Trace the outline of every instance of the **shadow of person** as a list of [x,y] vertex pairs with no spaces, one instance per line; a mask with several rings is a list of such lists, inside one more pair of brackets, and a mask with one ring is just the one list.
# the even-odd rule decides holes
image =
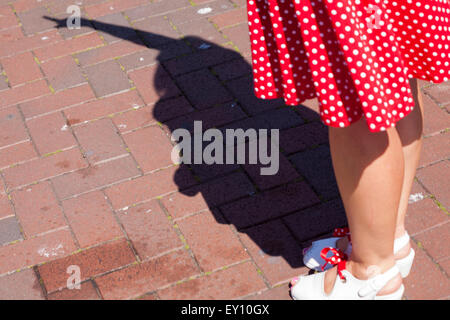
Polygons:
[[[100,32],[107,33],[158,51],[157,68],[153,82],[160,98],[153,107],[153,116],[170,134],[181,128],[194,135],[194,122],[200,120],[203,132],[208,129],[215,128],[222,133],[232,129],[255,130],[258,136],[242,141],[247,161],[254,141],[261,142],[260,130],[269,130],[268,146],[275,137],[272,130],[279,130],[279,138],[269,150],[268,154],[279,153],[279,168],[275,175],[261,175],[262,163],[237,163],[236,153],[230,157],[232,163],[226,164],[226,155],[240,147],[224,143],[223,155],[212,154],[223,159],[224,164],[193,163],[195,154],[203,154],[210,141],[201,141],[201,150],[195,150],[194,137],[191,142],[193,151],[190,160],[180,164],[173,178],[179,189],[179,194],[192,200],[194,204],[178,207],[169,213],[176,219],[200,212],[213,216],[218,223],[233,225],[250,254],[260,266],[272,284],[289,279],[293,275],[292,268],[302,267],[302,248],[312,240],[328,235],[333,228],[346,225],[345,213],[339,196],[329,153],[327,128],[321,123],[317,112],[305,106],[290,107],[285,105],[282,99],[262,100],[255,97],[253,90],[252,68],[243,56],[236,51],[195,36],[188,36],[176,39],[146,31],[96,21],[81,19],[82,26],[93,27]],[[215,250],[229,256],[237,253],[227,249],[226,237],[223,243],[212,243],[220,247]],[[186,186],[186,170],[195,175],[198,185]],[[57,28],[66,28],[66,20],[44,17],[57,23]]]

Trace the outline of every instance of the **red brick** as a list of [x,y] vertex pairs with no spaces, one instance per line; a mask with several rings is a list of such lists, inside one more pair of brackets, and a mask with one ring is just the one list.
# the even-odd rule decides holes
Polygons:
[[0,219],[2,219],[6,217],[14,215],[11,205],[6,194],[0,192]]
[[261,291],[260,291],[246,298],[245,300],[292,300],[289,293],[290,292],[288,284],[284,284],[267,290]]
[[38,7],[47,5],[50,1],[51,0],[18,0],[13,3],[13,6],[15,10],[15,11],[20,12],[27,11]]
[[166,0],[162,1],[153,1],[152,3],[133,9],[126,11],[126,15],[132,20],[134,20],[145,17],[150,16],[154,16],[159,15],[185,7],[189,7],[190,5],[188,0]]
[[21,143],[16,144],[9,147],[0,149],[0,170],[8,166],[24,161],[35,158],[37,154],[33,146],[30,141],[26,141]]
[[119,237],[124,236],[116,220],[112,211],[107,202],[102,192],[94,191],[62,202],[63,208],[69,223],[81,247],[84,248]]
[[156,120],[154,119],[152,114],[153,106],[146,106],[140,108],[128,110],[128,111],[115,115],[112,120],[121,133],[126,133],[145,126],[156,124]]
[[48,300],[100,300],[96,290],[93,285],[92,281],[88,281],[81,284],[79,289],[72,289],[66,288],[60,291],[57,291],[53,293],[48,295]]
[[15,25],[18,25],[18,21],[13,11],[9,5],[4,5],[0,6],[0,29],[2,29],[9,28]]
[[272,286],[291,280],[292,278],[301,274],[307,274],[309,270],[303,266],[301,253],[302,249],[290,234],[288,229],[278,220],[248,229],[244,232],[240,233],[239,236],[242,240],[244,245],[248,250],[253,259],[264,275]]
[[0,109],[5,107],[24,102],[31,100],[50,93],[50,90],[45,80],[39,80],[37,81],[31,82],[14,88],[9,90],[5,90],[0,93]]
[[431,192],[443,206],[449,208],[450,204],[450,185],[444,181],[450,181],[450,163],[447,161],[442,161],[435,164],[418,170],[416,175],[421,183]]
[[97,97],[100,97],[127,90],[131,88],[130,80],[128,79],[118,63],[114,60],[110,60],[104,62],[86,67],[84,69],[90,82]]
[[447,275],[450,274],[450,257],[449,259],[445,259],[439,262],[439,264],[447,274]]
[[201,192],[199,192],[195,195],[186,195],[180,192],[173,194],[169,195],[162,198],[161,201],[170,214],[175,220],[196,212],[209,208],[208,204]]
[[109,45],[107,46],[95,49],[80,53],[76,56],[81,66],[86,66],[119,57],[128,55],[134,53],[138,51],[142,51],[146,49],[145,45],[133,43],[127,40],[123,40]]
[[73,130],[81,146],[88,161],[93,164],[100,161],[116,157],[122,155],[127,154],[126,148],[123,143],[110,119],[104,119],[91,122],[77,126]]
[[436,84],[432,84],[422,89],[422,91],[424,91],[427,96],[429,96],[440,105],[445,105],[450,103],[450,96],[448,93],[448,91],[450,87],[448,83],[447,82],[443,82],[443,83]]
[[38,264],[63,257],[75,251],[76,249],[73,239],[68,229],[63,229],[40,236],[5,246],[0,247],[0,260],[3,262],[0,265],[0,274],[2,274]]
[[21,104],[20,107],[26,119],[39,115],[61,110],[70,106],[78,104],[87,101],[91,100],[96,97],[91,88],[88,84],[83,85],[72,88],[49,95]]
[[424,251],[413,244],[413,247],[416,253],[413,265],[409,276],[403,280],[405,287],[405,291],[404,296],[410,300],[433,300],[448,296],[449,292],[448,279],[435,263],[428,257]]
[[208,20],[204,19],[199,19],[187,23],[179,24],[176,26],[179,33],[190,38],[189,41],[192,46],[197,48],[203,44],[214,44],[219,45],[228,41],[224,37]]
[[0,39],[2,39],[2,42],[9,42],[25,38],[21,28],[19,27],[13,27],[13,28],[2,30],[0,32]]
[[447,133],[441,133],[430,137],[425,138],[423,141],[423,147],[421,152],[421,156],[419,164],[419,167],[426,166],[435,162],[445,159],[449,157],[450,143],[450,135]]
[[[178,190],[178,188],[183,188],[178,183],[174,181],[174,176],[180,168],[177,165],[169,168],[152,173],[108,188],[105,191],[112,203],[114,209],[119,209],[147,200]],[[193,177],[190,173],[185,171],[186,177],[185,186],[194,185],[195,181]]]
[[135,262],[135,258],[131,249],[124,238],[117,241],[112,242],[85,250],[61,259],[51,261],[38,267],[39,272],[48,293],[50,293],[66,287],[68,277],[67,268],[72,265],[80,267],[80,280],[83,281],[90,278]]
[[245,262],[229,268],[195,279],[184,282],[160,291],[158,291],[158,295],[165,300],[210,300],[214,299],[221,300],[227,300],[239,298],[263,289],[267,287],[259,276],[255,267],[251,262]]
[[246,8],[236,8],[238,9],[231,10],[221,14],[210,17],[209,20],[211,21],[220,29],[247,21],[247,12]]
[[449,127],[448,116],[444,110],[440,109],[438,105],[426,94],[423,94],[422,97],[423,101],[424,113],[424,127],[423,131],[425,136],[437,133]]
[[[48,6],[52,13],[56,14],[65,13],[66,13],[67,7],[74,4],[73,0],[50,0],[50,2]],[[89,5],[97,4],[98,3],[105,2],[105,0],[83,0],[82,3],[84,6]]]
[[134,162],[130,156],[126,157],[82,169],[53,179],[54,186],[58,197],[62,199],[75,195],[98,189],[104,186],[130,178],[134,177],[140,174]]
[[146,0],[112,0],[101,3],[85,7],[85,10],[91,19],[94,19],[98,17],[118,12],[124,11],[131,8],[137,7],[144,4],[149,2]]
[[10,188],[14,188],[59,175],[68,172],[85,167],[87,164],[81,155],[79,150],[77,148],[57,153],[53,155],[33,160],[14,167],[3,170],[6,183]]
[[37,7],[24,12],[18,12],[17,15],[21,21],[22,27],[24,31],[27,35],[38,33],[54,28],[57,24],[55,22],[45,18],[48,13],[47,9],[44,7]]
[[29,139],[28,135],[20,114],[16,107],[12,107],[0,110],[0,147],[9,146],[7,145],[15,144],[19,142],[23,142]]
[[144,260],[181,246],[183,245],[175,231],[172,224],[166,216],[156,201],[151,201],[119,212],[118,216],[128,236],[141,259]]
[[55,59],[41,64],[41,66],[51,85],[56,91],[59,91],[65,89],[87,82],[87,81],[82,74],[80,69],[75,62],[75,60],[71,56],[67,56],[59,59]]
[[244,248],[223,218],[217,211],[215,212],[206,211],[179,221],[177,223],[189,246],[193,252],[201,268],[205,271],[211,271],[219,268],[225,265],[229,265],[250,258]]
[[161,51],[156,48],[145,49],[147,50],[137,52],[123,57],[118,60],[120,64],[124,67],[126,71],[137,69],[141,67],[147,66],[158,63],[160,61],[161,57],[160,58]]
[[28,128],[31,136],[40,154],[45,154],[59,150],[68,148],[77,144],[71,132],[66,125],[66,121],[60,112],[58,112],[37,118],[31,119],[26,122]]
[[115,113],[134,108],[138,108],[144,104],[135,90],[134,90],[118,94],[90,102],[64,110],[69,122],[71,125],[86,121],[104,117]]
[[[153,103],[163,98],[167,98],[176,96],[180,94],[180,92],[177,87],[165,71],[158,65],[152,65],[154,66],[145,67],[128,73],[130,78],[135,84],[138,90],[141,94],[144,100],[148,104]],[[163,90],[160,88],[164,88]]]
[[435,202],[430,198],[426,198],[422,200],[414,203],[409,204],[408,206],[405,224],[409,234],[414,236],[416,234],[442,224],[448,221],[448,217],[443,210],[441,210]]
[[57,30],[51,30],[46,32],[34,35],[30,37],[26,37],[11,41],[7,41],[0,43],[0,57],[15,55],[23,52],[52,45],[61,40],[61,37]]
[[[216,1],[211,1],[210,3],[199,6],[187,6],[183,9],[174,11],[167,14],[167,17],[176,25],[183,23],[189,23],[193,21],[214,15],[233,9],[233,6],[230,1],[226,0],[220,0]],[[213,9],[209,13],[203,14],[198,13],[199,10],[206,7]]]
[[227,28],[222,30],[222,32],[227,39],[233,42],[234,45],[238,47],[240,53],[244,56],[249,56],[251,53],[250,43],[248,39],[248,23],[242,23],[235,26]]
[[450,224],[447,216],[447,223],[440,225],[416,235],[413,237],[418,241],[419,241],[428,253],[434,260],[438,262],[450,256]]
[[172,165],[171,154],[173,147],[169,139],[170,139],[159,126],[153,126],[138,130],[128,134],[122,135],[125,141],[140,166],[144,172],[147,172]]
[[39,61],[43,62],[49,60],[53,58],[62,57],[70,54],[80,52],[92,48],[98,47],[104,44],[102,40],[97,33],[94,32],[89,34],[78,37],[72,39],[61,41],[57,43],[41,48],[35,50],[35,54]]
[[157,295],[153,293],[148,293],[150,294],[146,294],[137,298],[139,300],[158,300]]
[[112,44],[115,42],[123,40],[129,40],[130,44],[135,41],[140,42],[133,27],[132,28],[129,22],[122,13],[118,12],[117,13],[109,14],[96,19],[92,21],[93,25],[99,32],[102,37],[108,44]]
[[147,292],[153,291],[157,288],[164,286],[189,277],[198,274],[198,270],[186,250],[181,249],[174,252],[148,261],[144,263],[132,266],[95,279],[101,293],[105,299],[128,299],[139,296]]
[[12,192],[11,196],[16,210],[16,214],[23,228],[24,234],[29,237],[67,225],[66,224],[63,213],[52,190],[51,186],[49,182],[41,182],[41,183],[24,188],[24,189]]
[[41,287],[35,273],[32,269],[28,269],[23,271],[14,273],[6,276],[0,277],[0,300],[44,300],[45,298]]

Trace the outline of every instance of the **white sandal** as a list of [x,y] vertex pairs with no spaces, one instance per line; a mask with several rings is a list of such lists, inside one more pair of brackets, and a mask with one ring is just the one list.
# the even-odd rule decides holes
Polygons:
[[299,277],[296,282],[291,288],[291,297],[295,300],[401,300],[404,292],[404,288],[403,284],[393,293],[387,295],[377,296],[377,293],[392,279],[400,272],[396,264],[390,269],[383,273],[370,278],[366,280],[361,280],[354,277],[346,268],[346,263],[345,254],[341,251],[334,248],[324,248],[321,253],[325,257],[330,250],[335,254],[330,258],[326,258],[326,263],[333,265],[337,265],[338,277],[330,294],[324,293],[324,284],[325,272]]
[[[306,267],[316,271],[326,271],[333,266],[327,265],[322,268],[326,261],[321,256],[321,252],[323,248],[336,247],[336,241],[346,236],[349,238],[349,243],[347,248],[344,253],[349,257],[352,249],[350,234],[348,228],[339,228],[334,230],[333,237],[320,240],[313,242],[311,246],[303,250],[303,262]],[[409,275],[415,255],[415,251],[411,248],[408,256],[401,259],[396,260],[396,264],[400,271],[402,278],[406,278]],[[394,254],[407,245],[410,241],[410,237],[407,232],[403,236],[394,240]]]

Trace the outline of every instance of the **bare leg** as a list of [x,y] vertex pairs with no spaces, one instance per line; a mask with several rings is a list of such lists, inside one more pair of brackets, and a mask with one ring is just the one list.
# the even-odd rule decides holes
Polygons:
[[[352,252],[348,266],[349,271],[358,278],[365,279],[370,276],[369,272],[375,267],[378,272],[384,272],[394,265],[393,245],[396,228],[399,200],[401,195],[404,175],[404,163],[401,140],[396,129],[391,128],[384,132],[373,133],[369,131],[364,118],[346,128],[337,128],[329,127],[329,133],[330,147],[336,179],[346,212],[348,221],[352,236]],[[325,279],[325,292],[330,292],[336,278],[336,267],[327,272]],[[385,294],[395,291],[401,284],[401,277],[399,276],[388,284],[380,293]]]

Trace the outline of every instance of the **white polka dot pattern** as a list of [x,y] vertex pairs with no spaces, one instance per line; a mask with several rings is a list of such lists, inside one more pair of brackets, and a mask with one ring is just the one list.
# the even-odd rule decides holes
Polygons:
[[385,131],[412,111],[414,104],[408,79],[412,77],[438,83],[450,80],[450,0],[306,0],[247,0],[247,7],[249,31],[251,44],[254,87],[255,96],[262,99],[283,98],[288,105],[298,105],[306,99],[318,98],[321,118],[324,124],[335,127],[346,127],[364,116],[371,132]]

